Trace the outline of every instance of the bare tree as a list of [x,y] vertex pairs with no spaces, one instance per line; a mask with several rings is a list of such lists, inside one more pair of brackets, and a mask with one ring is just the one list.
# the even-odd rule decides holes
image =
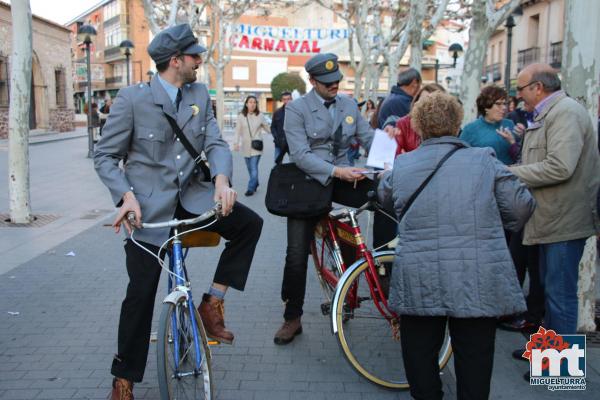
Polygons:
[[464,123],[469,122],[476,118],[476,107],[475,100],[479,92],[480,84],[487,47],[490,37],[514,10],[520,4],[522,0],[511,0],[506,3],[500,8],[496,8],[497,1],[493,0],[473,0],[471,6],[471,10],[472,18],[469,31],[469,41],[465,56],[460,97],[464,105]]
[[29,0],[12,1],[11,7],[12,25],[12,45],[10,85],[9,132],[9,155],[8,159],[9,183],[9,206],[11,222],[16,223],[28,223],[32,221],[30,202],[29,162],[28,144],[29,134],[29,119],[32,71],[32,17]]
[[[599,85],[598,79],[600,72],[600,67],[597,62],[600,58],[600,43],[597,39],[600,35],[600,30],[597,22],[600,18],[600,2],[583,2],[579,0],[565,0],[565,26],[563,44],[562,75],[563,79],[563,88],[573,97],[582,103],[587,109],[593,121],[593,126],[597,129]],[[597,254],[595,236],[586,243],[584,254],[580,263],[579,285],[579,308],[578,331],[595,331],[596,327],[594,320],[595,311],[596,263]]]

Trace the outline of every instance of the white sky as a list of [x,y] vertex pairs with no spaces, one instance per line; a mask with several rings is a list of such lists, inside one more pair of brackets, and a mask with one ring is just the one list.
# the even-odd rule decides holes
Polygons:
[[[100,2],[102,0],[30,0],[31,11],[35,15],[52,21],[61,24],[61,25],[74,18]],[[11,0],[2,0],[6,2],[11,3]],[[12,0],[15,1],[24,1],[22,0]]]

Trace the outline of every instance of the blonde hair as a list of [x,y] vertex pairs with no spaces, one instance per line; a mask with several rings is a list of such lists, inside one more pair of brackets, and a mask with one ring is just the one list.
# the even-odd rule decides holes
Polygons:
[[412,126],[424,140],[434,137],[449,136],[456,136],[460,128],[463,117],[463,108],[455,97],[440,91],[436,91],[422,99],[414,105],[410,113]]

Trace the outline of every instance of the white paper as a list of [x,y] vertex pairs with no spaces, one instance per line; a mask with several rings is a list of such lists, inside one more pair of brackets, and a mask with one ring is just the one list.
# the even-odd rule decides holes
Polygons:
[[397,143],[394,138],[390,138],[387,133],[377,128],[369,151],[369,155],[366,164],[367,166],[382,169],[386,169],[386,163],[388,168],[392,168],[394,161],[397,147]]

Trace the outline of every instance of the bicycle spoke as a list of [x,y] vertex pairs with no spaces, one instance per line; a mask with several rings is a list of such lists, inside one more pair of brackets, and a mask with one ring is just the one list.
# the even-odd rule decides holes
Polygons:
[[[344,354],[354,369],[360,374],[375,384],[393,389],[404,389],[408,388],[402,357],[402,349],[400,341],[394,339],[394,333],[389,321],[383,316],[373,300],[366,273],[369,265],[365,262],[357,267],[344,282],[341,282],[336,291],[337,301],[334,307],[337,335]],[[384,265],[387,271],[391,270],[391,265],[395,256],[391,253],[377,256],[377,262]],[[445,365],[450,354],[447,345],[450,339],[446,338],[440,361],[441,367]],[[390,273],[380,277],[380,284],[387,287]],[[355,299],[359,299],[357,307]]]

